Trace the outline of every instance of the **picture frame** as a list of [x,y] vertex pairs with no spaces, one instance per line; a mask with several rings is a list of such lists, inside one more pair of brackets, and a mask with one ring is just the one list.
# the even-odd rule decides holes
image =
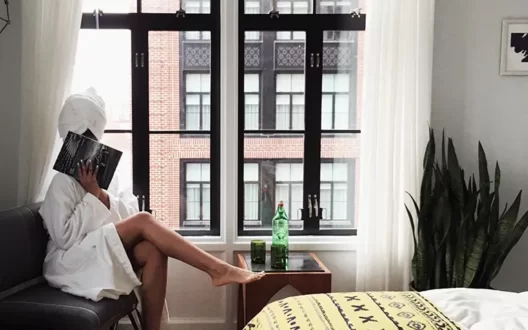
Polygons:
[[500,68],[500,76],[528,76],[528,18],[509,18],[503,20],[502,25],[501,51]]

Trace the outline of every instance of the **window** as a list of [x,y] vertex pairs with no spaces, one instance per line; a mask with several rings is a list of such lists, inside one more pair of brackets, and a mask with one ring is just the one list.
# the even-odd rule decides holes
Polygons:
[[336,0],[321,0],[320,3],[320,13],[323,14],[350,14],[354,8],[352,8],[352,2],[349,0],[350,1]]
[[[145,199],[145,210],[150,212],[166,226],[184,235],[197,236],[218,236],[220,232],[220,110],[220,1],[200,0],[183,0],[182,5],[188,14],[185,20],[170,19],[179,8],[180,1],[134,0],[86,0],[81,25],[73,87],[80,90],[93,85],[106,101],[109,121],[103,141],[125,152],[121,160],[120,183],[133,188],[134,195]],[[96,8],[102,9],[106,14],[99,17],[98,27],[91,11]]]
[[[260,1],[246,1],[245,4],[245,13],[248,14],[259,14],[260,12]],[[245,39],[249,41],[249,40],[253,41],[254,40],[260,40],[260,32],[256,31],[246,31],[245,34]]]
[[260,99],[260,87],[259,74],[246,74],[244,82],[244,92],[245,114],[245,129],[250,130],[257,130],[259,127]]
[[[273,4],[276,3],[276,8],[280,14],[308,14],[312,13],[312,6],[313,0],[247,0],[239,0],[239,3],[244,2],[245,6],[245,14],[268,14],[273,8]],[[248,7],[257,2],[259,3],[259,11],[254,10],[248,11]]]
[[321,186],[320,197],[321,205],[325,205],[328,207],[323,210],[323,215],[324,225],[329,226],[339,226],[340,222],[345,222],[349,218],[348,207],[348,168],[347,163],[343,162],[344,163],[321,163]]
[[349,93],[350,89],[349,85],[350,75],[348,74],[341,73],[337,74],[323,74],[322,95],[322,129],[349,129],[349,115],[351,104],[350,106]]
[[300,163],[278,163],[276,166],[276,178],[275,176],[276,183],[275,196],[276,204],[282,201],[292,226],[293,227],[299,226],[300,217],[298,211],[302,209],[302,205],[303,201],[302,197],[303,193],[303,165]]
[[296,130],[303,129],[304,125],[304,74],[278,74],[276,81],[276,130]]
[[310,2],[306,0],[280,0],[278,1],[277,2],[277,9],[279,12],[279,14],[306,14],[310,13]]
[[[316,1],[294,0],[260,1],[260,6],[256,5],[257,0],[239,0],[239,51],[238,55],[239,87],[239,150],[238,215],[238,236],[270,235],[272,219],[279,201],[283,201],[290,219],[290,235],[356,235],[358,174],[356,163],[360,155],[360,145],[361,95],[357,93],[361,88],[363,69],[363,55],[366,15],[349,15],[358,5],[358,0],[320,0]],[[257,182],[248,180],[248,166],[259,166]],[[269,19],[268,12],[274,2],[280,14],[280,20]],[[252,40],[252,33],[259,33],[259,43]],[[254,194],[255,189],[259,189],[258,197]],[[258,198],[258,212],[255,207]]]
[[[279,12],[279,14],[308,14],[310,10],[310,5],[308,1],[304,0],[288,0],[284,1],[277,1],[277,9]],[[301,32],[279,31],[277,34],[277,40],[303,40],[305,36],[305,32]]]
[[244,202],[244,211],[245,209],[244,220],[246,225],[260,225],[259,216],[260,205],[259,180],[259,163],[245,163],[244,166],[244,189],[245,193]]
[[[191,14],[205,14],[210,13],[210,0],[192,1],[188,0],[184,2],[184,6],[186,13]],[[185,40],[210,40],[211,35],[210,31],[186,31],[185,34]]]
[[191,73],[185,75],[185,130],[210,130],[210,74],[189,74]]
[[210,184],[210,165],[206,163],[185,163],[185,181],[183,185],[185,193],[184,197],[185,201],[185,210],[183,213],[182,226],[187,227],[197,226],[201,227],[209,225],[210,217],[210,197],[211,193]]

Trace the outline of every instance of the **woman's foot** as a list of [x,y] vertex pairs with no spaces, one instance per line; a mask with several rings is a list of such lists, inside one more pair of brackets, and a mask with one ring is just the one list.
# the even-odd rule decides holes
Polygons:
[[253,282],[261,279],[266,274],[262,273],[256,273],[243,269],[228,264],[224,265],[218,270],[214,272],[210,275],[214,286],[221,286],[236,283],[241,284],[245,284]]

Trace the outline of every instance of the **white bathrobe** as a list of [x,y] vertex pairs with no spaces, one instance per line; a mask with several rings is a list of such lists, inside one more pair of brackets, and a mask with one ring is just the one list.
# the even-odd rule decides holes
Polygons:
[[114,182],[108,192],[110,203],[110,210],[95,196],[86,192],[78,182],[68,176],[57,172],[51,183],[40,211],[46,228],[50,235],[44,266],[44,275],[49,284],[69,293],[96,301],[106,298],[116,299],[122,294],[130,294],[135,287],[142,284],[133,269],[131,263],[119,237],[114,224],[138,212],[137,199],[130,193],[125,192],[120,195],[113,195],[120,190]]
[[[128,187],[119,187],[119,174],[117,170],[107,192],[110,200],[110,208],[106,207],[98,198],[87,192],[76,180],[62,173],[55,174],[39,212],[43,218],[45,227],[50,235],[43,270],[43,275],[50,285],[68,293],[96,301],[106,298],[117,299],[122,295],[128,295],[142,284],[134,270],[115,227],[116,223],[139,212],[137,199]],[[85,92],[71,96],[66,100],[60,115],[58,124],[60,136],[64,138],[69,130],[81,134],[89,128],[100,141],[106,125],[106,115],[103,101],[92,88]],[[168,320],[167,307],[165,303],[164,320]]]

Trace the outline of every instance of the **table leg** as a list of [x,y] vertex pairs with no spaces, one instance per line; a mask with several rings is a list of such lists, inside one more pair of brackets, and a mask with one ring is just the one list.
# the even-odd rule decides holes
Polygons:
[[243,329],[245,325],[244,304],[243,289],[243,285],[238,285],[238,300],[237,321],[237,330],[241,330]]

